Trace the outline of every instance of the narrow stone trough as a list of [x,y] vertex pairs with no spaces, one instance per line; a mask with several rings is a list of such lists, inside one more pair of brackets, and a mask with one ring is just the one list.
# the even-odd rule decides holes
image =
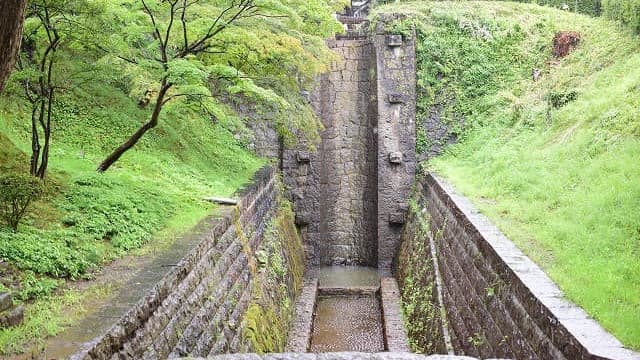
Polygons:
[[353,266],[329,266],[320,268],[318,278],[308,282],[297,304],[297,319],[290,334],[288,352],[310,352],[315,353],[355,351],[359,352],[410,351],[406,345],[407,341],[400,315],[397,285],[393,277],[380,277],[378,269],[369,267]]
[[382,318],[379,294],[380,282],[376,269],[363,267],[335,267],[324,267],[320,271],[319,288],[314,318],[310,349],[313,353],[348,351],[376,352],[383,351],[385,347],[384,336],[382,329]]

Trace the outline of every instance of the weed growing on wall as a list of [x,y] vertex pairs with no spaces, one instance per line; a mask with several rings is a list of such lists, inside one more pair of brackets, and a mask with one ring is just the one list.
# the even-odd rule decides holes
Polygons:
[[402,234],[402,240],[397,261],[397,274],[401,295],[401,305],[404,322],[408,337],[411,350],[418,353],[432,354],[441,353],[443,345],[440,332],[441,326],[440,308],[436,301],[435,276],[428,236],[429,232],[428,215],[421,212],[422,207],[418,202],[421,194],[415,192],[410,202],[409,214],[407,223]]

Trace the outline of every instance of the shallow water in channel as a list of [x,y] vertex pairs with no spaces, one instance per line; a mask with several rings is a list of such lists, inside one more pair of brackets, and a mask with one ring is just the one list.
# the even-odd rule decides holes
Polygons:
[[344,287],[367,286],[377,286],[380,282],[380,277],[376,268],[355,266],[329,266],[320,268],[318,279],[319,279],[319,287]]
[[322,352],[354,351],[365,352],[379,352],[384,351],[384,344],[380,304],[379,300],[375,294],[363,295],[318,297],[316,313],[310,351],[315,353]]

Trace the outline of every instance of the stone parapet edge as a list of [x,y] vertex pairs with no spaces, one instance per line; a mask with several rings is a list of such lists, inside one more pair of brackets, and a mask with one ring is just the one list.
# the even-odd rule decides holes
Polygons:
[[313,322],[313,315],[315,307],[318,289],[318,278],[306,279],[303,285],[301,292],[296,301],[295,318],[289,332],[289,336],[285,351],[293,353],[303,353],[307,352],[310,345]]
[[388,352],[411,352],[408,343],[408,338],[404,326],[400,305],[400,293],[396,279],[392,277],[382,277],[380,287],[380,296],[384,327],[384,331],[385,347]]

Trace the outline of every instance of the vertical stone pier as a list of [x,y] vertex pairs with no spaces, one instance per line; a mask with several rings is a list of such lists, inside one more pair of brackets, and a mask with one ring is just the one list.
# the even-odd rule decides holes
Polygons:
[[377,187],[378,205],[377,212],[378,226],[377,230],[378,244],[378,267],[384,273],[390,273],[392,262],[399,245],[402,228],[404,223],[416,170],[415,140],[416,95],[415,34],[408,36],[390,34],[384,31],[385,24],[396,19],[393,15],[381,16],[373,38],[376,58],[378,120],[377,125]]
[[375,91],[373,77],[373,52],[372,43],[366,39],[351,40],[329,40],[328,45],[338,56],[338,60],[333,63],[329,72],[321,76],[311,95],[311,102],[324,127],[317,153],[309,153],[303,150],[285,152],[284,161],[285,180],[292,189],[292,196],[298,224],[305,239],[307,256],[310,265],[356,265],[377,266],[376,207],[376,144],[374,131],[375,117]]
[[384,23],[396,20],[396,16],[382,16],[374,34],[350,39],[329,40],[327,45],[339,56],[328,73],[321,75],[311,94],[311,104],[325,127],[315,153],[302,149],[284,151],[283,162],[284,179],[289,188],[298,226],[305,242],[308,265],[312,268],[322,265],[356,265],[377,266],[388,274],[399,243],[400,234],[415,173],[415,63],[414,36],[389,35],[384,32]]

